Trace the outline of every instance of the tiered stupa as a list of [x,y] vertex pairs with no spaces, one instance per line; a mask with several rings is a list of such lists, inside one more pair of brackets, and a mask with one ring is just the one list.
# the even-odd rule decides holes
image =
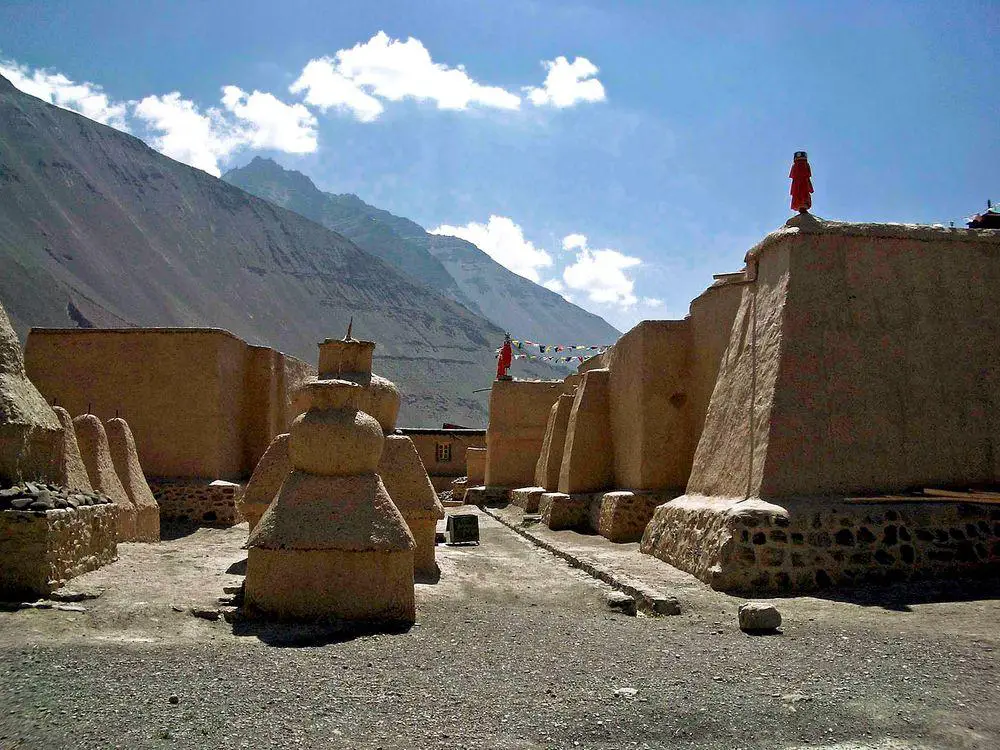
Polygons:
[[413,575],[413,538],[376,472],[383,451],[384,437],[380,423],[360,407],[370,400],[364,387],[342,379],[310,381],[299,388],[296,401],[306,409],[291,425],[288,444],[292,470],[250,536],[245,598],[247,611],[281,619],[313,620],[336,619],[388,623],[412,623],[415,618]]
[[394,434],[400,405],[400,393],[391,381],[372,373],[372,362],[375,342],[352,339],[350,326],[344,339],[327,339],[319,345],[319,379],[338,378],[356,383],[363,387],[362,408],[379,422],[386,440],[378,470],[393,502],[405,519],[417,545],[414,555],[414,574],[419,578],[434,577],[438,571],[435,559],[435,533],[437,520],[444,518],[444,510],[411,438]]

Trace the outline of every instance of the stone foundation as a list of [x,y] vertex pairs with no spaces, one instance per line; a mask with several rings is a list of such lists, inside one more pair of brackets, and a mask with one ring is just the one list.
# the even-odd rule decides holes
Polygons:
[[682,493],[678,492],[666,493],[636,493],[628,491],[615,491],[598,496],[592,504],[591,525],[596,532],[613,542],[634,542],[642,539],[646,527],[654,515],[655,509],[665,501]]
[[464,500],[466,504],[481,506],[489,504],[501,504],[509,501],[511,491],[506,488],[500,487],[476,486],[471,486],[466,488]]
[[217,526],[232,526],[244,521],[235,504],[242,492],[242,486],[235,483],[219,480],[175,479],[150,479],[149,484],[159,506],[161,522],[169,522],[194,523]]
[[392,552],[371,550],[357,552],[331,549],[309,550],[274,550],[250,547],[247,567],[256,573],[246,578],[245,605],[250,614],[284,620],[316,620],[327,619],[412,623],[415,618],[415,599],[413,581],[413,556],[410,550]]
[[415,540],[416,546],[413,552],[413,575],[422,578],[432,578],[438,574],[439,570],[436,560],[436,531],[437,519],[431,518],[407,520],[408,527]]
[[734,593],[759,595],[788,594],[868,582],[894,582],[919,577],[940,577],[1000,569],[1000,505],[953,502],[849,502],[826,499],[802,499],[783,501],[780,505],[763,501],[684,496],[659,506],[642,539],[641,550],[707,581],[713,588]]
[[541,522],[553,530],[570,529],[585,530],[590,527],[590,508],[594,496],[589,494],[575,494],[571,495],[557,492],[552,493],[546,492],[539,499],[538,511],[541,515]]
[[0,599],[30,599],[47,596],[69,579],[114,561],[117,555],[117,506],[111,503],[37,512],[12,510],[0,511]]
[[511,492],[511,503],[516,506],[524,509],[525,513],[537,513],[539,508],[539,502],[542,495],[546,492],[544,487],[527,487],[516,489]]

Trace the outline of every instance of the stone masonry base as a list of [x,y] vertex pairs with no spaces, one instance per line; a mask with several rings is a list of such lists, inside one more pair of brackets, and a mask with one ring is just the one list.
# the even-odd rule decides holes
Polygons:
[[520,498],[534,498],[537,493],[537,510],[542,516],[541,521],[552,530],[571,529],[595,532],[614,542],[634,542],[642,538],[645,528],[651,519],[657,506],[679,493],[673,492],[648,493],[625,491],[571,494],[542,492],[540,488],[524,488],[513,492],[514,503],[529,512],[527,505],[521,505]]
[[149,479],[149,485],[160,508],[161,523],[171,521],[185,523],[194,523],[217,526],[231,526],[240,523],[243,519],[236,506],[236,500],[244,488],[239,484],[220,480],[178,479],[154,479]]
[[117,521],[118,507],[111,504],[37,512],[7,510],[0,512],[0,599],[29,599],[48,595],[70,578],[98,568],[115,560],[117,556]]
[[733,593],[760,595],[789,594],[867,582],[894,582],[917,577],[944,577],[956,574],[1000,569],[1000,505],[951,502],[919,502],[841,501],[829,499],[795,499],[774,503],[757,500],[684,496],[659,506],[641,541],[641,550],[707,581],[713,588]]

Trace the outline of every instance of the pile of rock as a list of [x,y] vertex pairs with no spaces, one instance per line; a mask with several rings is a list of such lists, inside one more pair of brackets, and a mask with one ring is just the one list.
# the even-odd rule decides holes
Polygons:
[[73,508],[96,505],[103,505],[112,503],[111,499],[99,493],[81,491],[47,483],[37,482],[28,482],[0,490],[0,511],[11,510],[37,512],[41,513],[51,510]]

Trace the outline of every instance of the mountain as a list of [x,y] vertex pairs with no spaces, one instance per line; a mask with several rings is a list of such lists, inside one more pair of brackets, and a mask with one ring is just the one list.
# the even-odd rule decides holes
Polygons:
[[[504,331],[446,296],[437,293],[325,227],[152,150],[136,138],[24,94],[0,76],[0,297],[22,339],[30,326],[212,326],[225,328],[253,343],[271,346],[313,363],[318,340],[343,334],[352,315],[355,335],[377,341],[376,369],[398,383],[404,397],[400,425],[434,426],[446,421],[472,425],[485,425],[487,395],[472,392],[490,386],[495,370],[495,352]],[[518,376],[551,377],[557,373],[543,363],[517,362]]]
[[622,335],[603,319],[568,302],[561,296],[510,271],[471,243],[456,237],[432,235],[415,222],[369,205],[353,194],[334,194],[321,192],[309,178],[298,172],[285,169],[271,159],[255,157],[247,166],[228,171],[222,179],[247,191],[303,215],[349,238],[360,247],[378,256],[400,270],[508,331],[515,337],[555,344],[611,344]]

